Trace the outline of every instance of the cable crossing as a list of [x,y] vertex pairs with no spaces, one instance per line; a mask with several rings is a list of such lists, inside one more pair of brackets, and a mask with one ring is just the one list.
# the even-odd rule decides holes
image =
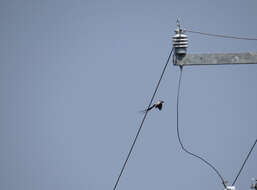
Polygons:
[[177,123],[177,136],[180,144],[183,151],[190,155],[195,157],[199,159],[212,168],[219,177],[221,179],[222,183],[226,190],[226,183],[224,179],[218,170],[210,163],[206,160],[200,156],[186,149],[182,142],[180,135],[179,126],[179,106],[180,92],[182,77],[183,70],[183,66],[180,66],[180,72],[178,85],[177,94],[177,102],[176,107],[177,119],[176,117]]
[[[127,163],[129,159],[135,145],[141,130],[143,126],[145,120],[148,113],[148,111],[146,111],[143,118],[139,128],[134,139],[130,149],[124,163],[120,172],[114,186],[113,190],[116,190],[118,184],[123,173]],[[171,49],[173,50],[171,50],[165,65],[163,69],[159,80],[157,84],[151,99],[147,108],[147,110],[149,109],[152,104],[153,101],[158,89],[162,79],[165,72],[170,59],[174,48]]]

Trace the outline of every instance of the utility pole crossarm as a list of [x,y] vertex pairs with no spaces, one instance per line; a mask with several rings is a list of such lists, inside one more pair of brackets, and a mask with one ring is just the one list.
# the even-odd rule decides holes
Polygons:
[[203,65],[220,65],[239,64],[257,64],[257,52],[249,52],[245,53],[224,53],[204,54],[187,54],[184,56],[174,56],[174,65],[180,66],[184,66]]

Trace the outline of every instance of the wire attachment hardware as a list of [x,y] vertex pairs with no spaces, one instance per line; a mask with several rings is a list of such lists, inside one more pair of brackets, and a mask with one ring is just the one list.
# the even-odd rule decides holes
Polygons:
[[252,178],[251,190],[252,189],[253,189],[257,190],[257,179]]
[[227,190],[235,190],[235,186],[228,186],[224,189]]

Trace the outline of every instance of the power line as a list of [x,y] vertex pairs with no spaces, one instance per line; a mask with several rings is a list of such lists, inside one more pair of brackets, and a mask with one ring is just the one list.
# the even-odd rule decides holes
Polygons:
[[[136,135],[134,139],[131,147],[126,158],[119,175],[114,186],[113,190],[115,190],[119,182],[120,178],[122,175],[129,158],[135,145],[137,139],[139,135],[145,120],[148,113],[148,111],[146,111],[143,118],[139,128]],[[152,104],[154,98],[159,87],[161,81],[165,72],[166,68],[168,64],[174,48],[172,48],[162,72],[159,80],[157,84],[154,92],[151,99],[147,109],[148,110]]]
[[222,183],[226,189],[226,183],[224,179],[221,175],[219,171],[211,164],[206,160],[200,156],[197,155],[191,152],[185,148],[183,144],[180,136],[179,127],[179,102],[180,92],[181,82],[183,70],[183,66],[180,66],[180,73],[178,86],[177,95],[177,136],[182,149],[184,151],[190,155],[191,155],[201,160],[206,164],[212,168],[220,178],[222,182]]
[[228,35],[218,34],[208,33],[197,31],[196,31],[185,29],[184,31],[186,32],[198,34],[209,36],[223,38],[227,38],[241,40],[248,40],[257,41],[257,38],[240,37],[236,36]]
[[257,141],[257,139],[256,139],[248,154],[243,163],[234,181],[232,185],[233,187],[238,178],[240,174],[244,167],[244,166],[246,163],[250,155],[253,150],[255,145],[256,145]]

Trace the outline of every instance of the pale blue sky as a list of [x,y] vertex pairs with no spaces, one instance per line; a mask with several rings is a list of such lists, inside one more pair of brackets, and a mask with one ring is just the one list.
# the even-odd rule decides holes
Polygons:
[[[31,0],[0,0],[0,7],[0,133],[0,189],[7,190],[97,190],[112,189],[142,118],[139,112],[147,106],[172,45],[172,38],[176,25],[176,18],[180,17],[182,26],[201,31],[251,37],[257,37],[256,13],[257,1],[251,0],[220,0],[210,1],[204,0],[186,1],[170,0],[156,1],[136,0],[126,1],[112,0],[108,1],[48,0],[43,1]],[[253,142],[257,136],[257,85],[257,65],[238,65],[234,66],[220,66],[186,67],[184,71],[181,101],[181,134],[186,147],[202,155],[218,168],[226,180],[232,182]],[[156,97],[165,101],[164,108],[161,112],[154,110],[149,114],[117,190],[198,189],[220,190],[223,188],[218,177],[210,168],[181,151],[176,135],[176,98],[179,69],[170,64],[163,79]],[[256,41],[245,41],[211,38],[189,34],[189,53],[240,52],[256,51],[257,45]],[[236,185],[237,190],[249,189],[251,177],[257,177],[257,149],[252,154]]]

